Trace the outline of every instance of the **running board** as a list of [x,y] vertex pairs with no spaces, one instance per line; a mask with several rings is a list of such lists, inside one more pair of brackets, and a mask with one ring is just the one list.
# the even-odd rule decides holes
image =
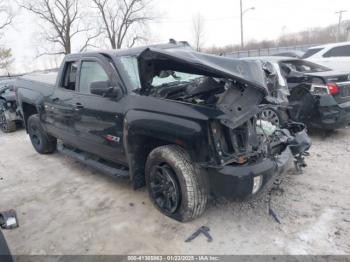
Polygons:
[[94,169],[110,176],[117,177],[123,177],[125,178],[129,177],[129,171],[127,167],[113,163],[111,163],[96,157],[95,156],[85,152],[78,150],[79,149],[70,148],[62,144],[58,144],[57,148],[58,152],[59,152],[80,162]]

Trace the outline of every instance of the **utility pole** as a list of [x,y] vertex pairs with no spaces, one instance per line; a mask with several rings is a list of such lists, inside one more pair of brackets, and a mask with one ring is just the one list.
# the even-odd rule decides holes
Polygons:
[[243,50],[244,46],[244,33],[243,18],[244,14],[250,10],[255,10],[255,7],[251,7],[244,10],[243,9],[243,5],[242,0],[240,0],[240,17],[241,33],[241,47]]
[[341,31],[341,27],[342,17],[343,13],[345,13],[348,11],[346,10],[340,10],[334,13],[338,15],[339,15],[339,20],[337,34],[337,41],[340,41]]
[[240,17],[241,33],[241,47],[243,50],[244,46],[244,37],[243,33],[244,35],[243,30],[243,5],[242,0],[240,0]]

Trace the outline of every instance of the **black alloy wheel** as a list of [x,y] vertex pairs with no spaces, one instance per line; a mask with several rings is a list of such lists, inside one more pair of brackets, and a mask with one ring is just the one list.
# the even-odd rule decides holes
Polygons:
[[33,125],[29,125],[28,130],[29,135],[32,143],[35,148],[40,148],[41,143],[42,145],[41,137],[42,137],[39,130],[38,130],[37,126]]
[[150,178],[150,186],[152,198],[154,199],[155,203],[164,213],[171,214],[175,213],[179,206],[181,201],[181,194],[179,186],[176,177],[175,173],[169,165],[165,163],[163,163],[153,167],[151,171]]

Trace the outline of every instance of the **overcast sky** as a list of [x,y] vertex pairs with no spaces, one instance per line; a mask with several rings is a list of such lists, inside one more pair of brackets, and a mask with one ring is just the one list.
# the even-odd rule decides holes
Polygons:
[[[190,42],[193,40],[192,25],[193,17],[200,12],[205,20],[205,33],[204,42],[206,47],[215,45],[220,46],[240,43],[239,0],[153,0],[153,10],[158,18],[150,24],[147,35],[151,42],[166,42],[170,37],[179,40],[186,40]],[[344,19],[350,19],[350,4],[350,0],[243,0],[244,8],[255,7],[255,9],[248,12],[244,15],[245,35],[246,41],[253,40],[274,39],[285,33],[295,32],[312,27],[325,26],[338,22],[338,17],[335,13],[336,10],[343,9],[349,10],[349,13],[344,13]],[[40,30],[38,27],[39,19],[21,10],[16,18],[14,26],[5,31],[5,35],[0,41],[0,45],[12,48],[15,61],[13,65],[13,70],[20,71],[49,67],[61,61],[43,57],[39,59],[35,58],[37,54],[37,45],[41,43],[37,35]]]

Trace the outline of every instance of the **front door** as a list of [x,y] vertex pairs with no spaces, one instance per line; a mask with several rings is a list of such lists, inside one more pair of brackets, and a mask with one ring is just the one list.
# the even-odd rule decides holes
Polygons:
[[90,89],[90,85],[95,82],[109,81],[111,86],[117,86],[118,81],[116,78],[117,74],[111,63],[107,62],[107,58],[97,55],[93,57],[84,58],[81,60],[79,80],[78,97],[80,108],[76,111],[80,118],[76,123],[76,129],[80,142],[84,146],[83,150],[93,153],[104,158],[115,162],[126,163],[126,158],[123,149],[123,99],[110,98],[97,95],[91,94]]

